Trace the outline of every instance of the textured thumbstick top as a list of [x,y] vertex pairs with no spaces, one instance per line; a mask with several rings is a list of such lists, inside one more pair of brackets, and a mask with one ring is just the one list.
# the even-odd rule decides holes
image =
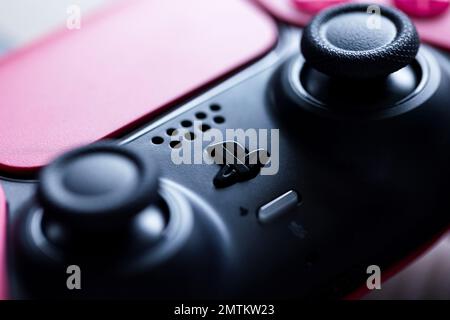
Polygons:
[[374,6],[366,4],[352,4],[339,6],[323,11],[315,17],[305,29],[303,35],[301,43],[301,50],[307,62],[315,69],[330,76],[348,78],[372,78],[385,76],[402,68],[413,61],[418,51],[420,43],[416,29],[410,19],[404,14],[397,10],[383,6]]
[[129,217],[139,212],[148,206],[157,198],[159,170],[155,163],[146,155],[141,154],[138,150],[109,143],[100,143],[73,150],[61,156],[54,161],[41,172],[38,190],[38,197],[42,206],[47,214],[61,221],[89,228],[103,229],[103,227],[111,227],[125,223]]

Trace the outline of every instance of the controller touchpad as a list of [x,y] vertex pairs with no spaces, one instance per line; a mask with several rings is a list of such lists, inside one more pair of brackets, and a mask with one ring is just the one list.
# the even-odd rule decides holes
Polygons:
[[146,120],[207,85],[265,54],[276,42],[276,26],[260,9],[248,2],[237,0],[218,1],[204,0],[186,1],[182,0],[162,1],[133,0],[129,1],[118,1],[113,5],[81,20],[80,28],[61,30],[4,56],[0,60],[0,169],[11,171],[29,171],[41,167],[57,154],[75,146],[114,136],[140,121]]

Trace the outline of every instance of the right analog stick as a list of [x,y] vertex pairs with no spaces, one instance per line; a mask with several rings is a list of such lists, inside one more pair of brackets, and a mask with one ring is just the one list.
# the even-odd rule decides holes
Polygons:
[[416,29],[410,19],[404,14],[397,10],[384,6],[375,6],[379,12],[372,12],[368,4],[354,4],[337,6],[319,13],[304,30],[301,45],[301,49],[306,61],[315,69],[331,77],[357,79],[369,79],[387,76],[411,63],[415,59],[420,43]]

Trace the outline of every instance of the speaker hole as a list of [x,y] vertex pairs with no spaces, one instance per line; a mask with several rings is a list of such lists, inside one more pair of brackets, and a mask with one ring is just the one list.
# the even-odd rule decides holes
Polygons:
[[179,141],[171,141],[169,144],[172,149],[177,149],[181,147],[181,142]]
[[221,116],[215,116],[217,117],[213,117],[215,118],[213,119],[215,123],[220,124],[224,123],[225,122],[225,118]]
[[221,106],[217,104],[214,104],[210,105],[210,108],[211,110],[216,112],[221,110]]
[[195,114],[196,118],[202,120],[206,118],[207,117],[206,113],[202,112],[199,112]]
[[152,143],[156,145],[159,145],[163,143],[164,141],[164,139],[163,138],[159,136],[156,136],[152,138]]
[[174,128],[170,128],[166,130],[166,134],[169,136],[174,136],[178,134],[178,130]]
[[201,124],[199,127],[200,131],[205,132],[211,129],[211,128],[212,127],[207,124]]
[[196,135],[192,132],[186,132],[184,136],[186,139],[191,141],[195,139],[196,137]]
[[192,126],[192,122],[189,120],[183,120],[181,123],[182,126],[186,128],[190,127]]

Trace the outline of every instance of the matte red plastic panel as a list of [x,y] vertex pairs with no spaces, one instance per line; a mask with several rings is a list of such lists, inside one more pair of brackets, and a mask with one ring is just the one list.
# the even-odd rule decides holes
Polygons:
[[5,196],[0,184],[0,300],[7,299],[7,287],[8,281],[7,283],[6,264],[6,244],[7,212],[7,208]]
[[111,136],[142,120],[147,119],[179,100],[265,54],[275,45],[277,38],[276,24],[258,6],[245,0],[126,0],[90,18],[83,20],[81,30],[62,30],[0,61],[0,170],[24,172],[33,170],[46,164],[56,155],[70,148]]
[[[450,10],[446,10],[445,12],[439,15],[427,18],[412,18],[415,24],[423,41],[440,47],[444,49],[450,50]],[[312,16],[310,13],[298,9],[293,0],[254,0],[258,2],[276,17],[281,20],[295,25],[302,26],[308,23]],[[348,2],[378,3],[390,5],[395,7],[395,3],[394,0],[373,0],[369,1],[363,0],[352,0]],[[326,1],[328,0],[303,0],[306,2]],[[329,2],[332,4],[334,0]],[[445,2],[449,0],[441,0]]]

